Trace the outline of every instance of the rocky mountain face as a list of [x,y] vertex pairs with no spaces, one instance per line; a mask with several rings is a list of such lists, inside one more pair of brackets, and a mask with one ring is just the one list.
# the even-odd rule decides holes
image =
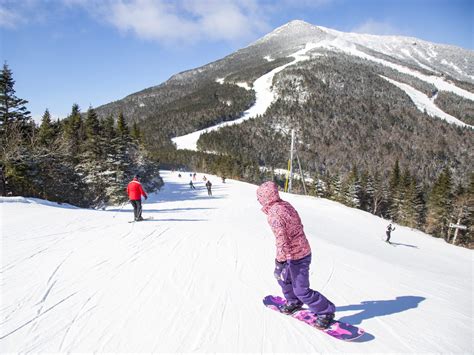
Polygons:
[[294,127],[298,140],[297,148],[303,165],[312,173],[327,171],[347,173],[355,167],[385,174],[396,160],[423,180],[429,180],[448,164],[462,180],[472,171],[474,140],[474,52],[454,46],[431,43],[414,38],[395,36],[380,36],[345,33],[309,24],[302,21],[291,21],[244,48],[222,59],[198,68],[176,74],[164,83],[130,95],[123,99],[97,108],[99,116],[117,115],[122,111],[127,120],[138,122],[147,132],[146,141],[151,149],[172,148],[171,138],[238,118],[256,102],[254,82],[264,74],[293,61],[295,53],[311,44],[306,60],[289,65],[273,76],[272,90],[276,99],[262,116],[254,117],[244,123],[202,135],[197,145],[200,149],[239,156],[272,167],[285,167],[288,153],[290,131]]

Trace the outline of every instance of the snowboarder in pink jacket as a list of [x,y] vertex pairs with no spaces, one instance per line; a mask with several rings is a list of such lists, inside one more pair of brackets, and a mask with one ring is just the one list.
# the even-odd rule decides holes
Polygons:
[[274,274],[288,303],[279,308],[281,312],[289,314],[296,312],[305,304],[317,315],[316,326],[320,328],[327,328],[334,318],[335,305],[319,292],[310,289],[309,280],[309,269],[311,262],[311,249],[305,234],[301,220],[297,212],[289,202],[281,200],[277,185],[270,181],[262,184],[257,190],[257,199],[262,206],[262,211],[267,215],[267,219],[276,239],[276,254]]

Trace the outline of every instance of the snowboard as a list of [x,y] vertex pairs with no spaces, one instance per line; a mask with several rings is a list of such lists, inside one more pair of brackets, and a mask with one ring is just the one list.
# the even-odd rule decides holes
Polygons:
[[[365,334],[364,330],[353,325],[335,320],[331,324],[327,329],[320,329],[314,326],[316,315],[308,309],[303,309],[288,315],[295,318],[337,339],[348,341],[354,340]],[[263,300],[264,306],[281,313],[278,307],[286,303],[286,301],[283,297],[268,295]]]
[[147,218],[143,218],[143,220],[139,221],[134,221],[136,220],[130,221],[128,221],[128,223],[143,222],[141,221],[153,220],[153,217],[145,217]]

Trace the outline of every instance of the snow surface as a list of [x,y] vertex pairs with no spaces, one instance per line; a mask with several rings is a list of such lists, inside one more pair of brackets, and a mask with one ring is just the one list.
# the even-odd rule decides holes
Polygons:
[[346,344],[295,320],[265,308],[261,300],[266,294],[280,294],[279,287],[273,277],[275,250],[273,236],[255,196],[256,186],[231,180],[224,184],[216,176],[208,175],[213,184],[213,197],[209,197],[199,173],[196,190],[189,190],[187,172],[182,179],[176,173],[162,171],[165,187],[144,202],[144,215],[155,219],[138,223],[127,223],[132,217],[131,206],[114,207],[104,211],[74,208],[26,198],[4,198],[0,200],[1,219],[1,301],[0,352],[30,353],[63,352],[149,352],[342,353],[473,353],[472,251],[453,246],[415,230],[398,226],[392,234],[393,246],[382,241],[387,221],[356,209],[351,209],[331,201],[310,197],[282,194],[299,212],[313,251],[310,279],[312,287],[322,292],[337,305],[337,317],[365,329],[367,334],[356,342]]
[[426,95],[407,84],[396,81],[387,77],[381,76],[384,79],[388,81],[402,90],[408,95],[419,110],[423,112],[426,110],[427,114],[431,116],[435,116],[440,118],[452,124],[455,124],[462,127],[467,127],[474,128],[474,126],[465,123],[453,116],[448,114],[435,105],[434,100],[431,99]]
[[[197,150],[197,142],[201,134],[217,130],[225,126],[229,126],[242,123],[243,122],[258,115],[263,115],[276,98],[272,88],[273,76],[287,67],[301,61],[309,59],[309,57],[305,54],[316,46],[312,43],[308,43],[304,48],[291,55],[295,58],[293,61],[278,67],[258,78],[253,84],[256,96],[256,100],[254,105],[244,112],[242,117],[238,119],[221,123],[217,125],[182,136],[173,138],[172,140],[176,145],[178,149]],[[215,81],[222,83],[219,78]]]

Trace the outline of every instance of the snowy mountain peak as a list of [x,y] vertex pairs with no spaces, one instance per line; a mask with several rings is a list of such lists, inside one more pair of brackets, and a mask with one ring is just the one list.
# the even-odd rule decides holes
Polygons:
[[274,32],[279,30],[290,29],[296,29],[300,28],[313,29],[318,27],[314,25],[309,23],[302,20],[293,20],[279,27],[272,32]]
[[317,26],[313,25],[301,20],[293,20],[277,28],[260,39],[253,44],[258,44],[270,41],[275,41],[292,46],[296,41],[299,44],[326,39],[333,36],[327,32],[323,31]]
[[319,43],[325,41],[334,41],[347,47],[356,46],[363,51],[380,56],[390,57],[393,62],[401,61],[406,64],[437,75],[446,74],[458,80],[474,83],[474,52],[469,50],[449,45],[433,43],[413,37],[394,35],[379,35],[345,32],[311,24],[301,20],[293,20],[279,27],[255,42],[247,48],[264,45],[270,56],[275,57],[276,52],[286,56],[290,52],[299,49],[307,43]]

